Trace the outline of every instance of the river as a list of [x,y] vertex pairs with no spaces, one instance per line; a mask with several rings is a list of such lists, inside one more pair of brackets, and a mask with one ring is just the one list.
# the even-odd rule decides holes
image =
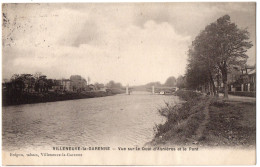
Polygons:
[[165,123],[165,118],[158,113],[158,108],[165,106],[165,102],[169,102],[173,105],[179,101],[177,96],[152,95],[147,92],[134,92],[130,95],[121,94],[113,96],[85,99],[64,101],[44,103],[20,105],[14,106],[3,107],[2,113],[3,123],[3,133],[2,137],[3,141],[3,150],[45,149],[49,149],[54,146],[114,146],[142,146],[153,139],[154,135],[154,130],[155,124]]

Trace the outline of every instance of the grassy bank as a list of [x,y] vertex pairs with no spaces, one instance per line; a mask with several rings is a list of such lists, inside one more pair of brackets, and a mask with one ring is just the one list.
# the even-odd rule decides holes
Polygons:
[[205,106],[204,102],[208,99],[197,93],[190,91],[178,91],[174,94],[178,96],[182,99],[186,101],[185,103],[172,107],[168,107],[159,111],[163,115],[167,117],[167,120],[165,124],[158,125],[155,130],[156,134],[155,138],[151,144],[156,145],[172,144],[181,145],[189,142],[195,136],[197,130],[204,119],[205,116],[203,112]]
[[114,89],[109,89],[109,91],[105,92],[101,91],[85,92],[78,93],[74,92],[67,92],[61,93],[57,92],[53,92],[37,93],[38,92],[31,93],[23,92],[19,94],[15,94],[11,95],[5,92],[3,92],[3,96],[2,102],[3,106],[17,105],[22,104],[31,104],[36,103],[49,102],[60,101],[78,99],[91,98],[100,97],[109,96],[117,94],[124,93],[124,90]]
[[179,105],[173,107],[169,106],[158,111],[167,118],[166,124],[161,125],[157,125],[155,129],[156,132],[155,139],[149,144],[154,146],[163,145],[189,145],[212,146],[255,146],[256,122],[256,104],[253,102],[248,103],[236,101],[224,101],[221,99],[208,97],[201,94],[190,91],[179,91],[175,94],[185,101],[187,101]]

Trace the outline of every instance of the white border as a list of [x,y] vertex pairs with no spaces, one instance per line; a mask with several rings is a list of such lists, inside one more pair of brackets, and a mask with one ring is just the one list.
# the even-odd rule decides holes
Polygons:
[[[130,0],[125,1],[113,0],[115,1],[107,0],[95,0],[97,1],[89,0],[77,0],[73,1],[69,0],[2,0],[0,4],[7,3],[62,3],[71,2],[69,3],[96,2],[100,3],[103,2],[108,3],[117,2],[139,2],[137,3],[144,2],[258,2],[256,1],[233,0],[223,0],[219,1],[199,0],[195,1],[193,0],[188,0],[178,1],[174,0],[170,1],[147,0],[137,1],[139,0],[134,0],[128,1]],[[256,164],[258,164],[259,156],[259,149],[258,145],[259,141],[259,130],[258,125],[259,125],[257,121],[260,120],[260,114],[258,114],[258,106],[259,98],[258,100],[259,94],[258,90],[256,93],[257,95],[256,101],[257,101],[256,115],[257,119],[256,124],[257,142],[256,149]],[[260,61],[257,57],[258,50],[260,46],[258,41],[259,21],[260,21],[258,15],[259,5],[256,4],[256,64],[260,63]],[[2,80],[2,44],[0,45],[1,53],[1,65],[0,63],[1,71],[0,76]],[[1,136],[0,140],[1,144],[0,148],[2,148],[2,119],[0,119]],[[257,72],[257,87],[260,86],[259,80],[260,74]],[[0,161],[0,165],[2,165],[2,151],[0,151],[0,157],[1,155]],[[2,92],[1,93],[0,104],[2,105]],[[2,40],[2,28],[0,29],[1,35],[1,42]],[[0,91],[2,91],[2,85],[1,83],[0,86]],[[0,112],[2,117],[2,107],[1,107]],[[2,14],[2,5],[0,9],[0,10]],[[2,27],[2,17],[0,21]],[[257,70],[258,72],[258,65],[257,66]]]

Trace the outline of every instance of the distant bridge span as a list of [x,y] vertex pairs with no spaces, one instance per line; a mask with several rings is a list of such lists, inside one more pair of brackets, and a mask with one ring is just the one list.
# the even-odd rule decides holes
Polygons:
[[[171,94],[178,90],[178,88],[176,87],[157,87],[153,86],[151,87],[146,89],[146,91],[151,92],[151,94]],[[126,94],[129,95],[132,93],[130,92],[135,90],[135,89],[128,86],[130,85],[127,85],[126,88]]]

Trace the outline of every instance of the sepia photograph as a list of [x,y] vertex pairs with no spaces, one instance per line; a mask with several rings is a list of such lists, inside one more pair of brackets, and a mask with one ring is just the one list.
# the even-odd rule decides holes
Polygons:
[[146,3],[2,3],[2,122],[2,165],[203,165],[256,165],[256,2],[182,2]]

